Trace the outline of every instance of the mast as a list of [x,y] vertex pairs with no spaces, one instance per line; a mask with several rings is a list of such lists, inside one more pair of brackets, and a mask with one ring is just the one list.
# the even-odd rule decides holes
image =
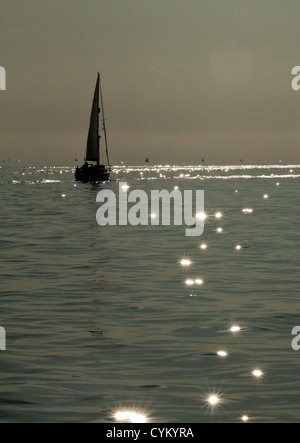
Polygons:
[[100,79],[100,75],[98,72],[97,87],[97,105],[98,109],[97,128],[97,164],[99,167],[100,163],[100,139],[101,137],[99,131],[99,115],[101,111],[100,112],[99,99],[99,89]]
[[100,96],[102,112],[102,127],[104,135],[105,144],[106,154],[108,165],[108,166],[110,165],[108,149],[107,131],[106,130],[105,117],[103,101],[102,89],[101,84],[101,80],[99,72],[98,74],[99,82]]

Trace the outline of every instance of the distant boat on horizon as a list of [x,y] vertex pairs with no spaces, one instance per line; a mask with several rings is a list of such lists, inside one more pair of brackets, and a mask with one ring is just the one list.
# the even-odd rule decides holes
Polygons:
[[[90,120],[86,151],[85,162],[82,167],[77,167],[75,173],[75,177],[77,181],[86,182],[97,182],[109,180],[111,171],[109,159],[106,127],[103,102],[100,74],[98,74],[94,95]],[[101,164],[100,141],[101,137],[100,132],[104,134],[106,164]],[[102,110],[102,118],[101,120],[102,126],[100,131],[100,119],[99,117]]]

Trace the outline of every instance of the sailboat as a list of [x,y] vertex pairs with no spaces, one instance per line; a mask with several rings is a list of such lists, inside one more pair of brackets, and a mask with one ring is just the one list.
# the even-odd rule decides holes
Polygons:
[[[100,73],[98,74],[94,95],[91,114],[89,130],[88,134],[86,151],[85,162],[82,167],[77,167],[75,173],[75,177],[77,181],[88,182],[96,182],[109,180],[111,170],[109,160],[107,135],[105,121]],[[106,165],[101,164],[100,147],[100,143],[101,137],[100,132],[104,134]],[[101,122],[100,121],[100,114],[102,115]],[[102,127],[100,129],[100,122]]]

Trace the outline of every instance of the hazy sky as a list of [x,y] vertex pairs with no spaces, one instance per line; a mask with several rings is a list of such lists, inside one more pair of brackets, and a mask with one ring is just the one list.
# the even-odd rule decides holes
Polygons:
[[0,66],[5,67],[7,75],[7,91],[0,91],[0,161],[9,157],[26,161],[74,164],[75,154],[81,160],[84,156],[92,98],[98,70],[102,73],[102,82],[112,163],[142,164],[147,155],[153,163],[177,163],[198,164],[203,156],[207,163],[238,163],[241,157],[246,163],[276,162],[300,163],[300,92],[291,90],[292,68],[300,63],[300,0],[48,0],[1,0],[0,27]]

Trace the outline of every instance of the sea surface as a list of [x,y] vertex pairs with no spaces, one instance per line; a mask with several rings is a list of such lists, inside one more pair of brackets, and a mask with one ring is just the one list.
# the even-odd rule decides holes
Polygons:
[[[239,423],[244,415],[251,422],[300,422],[300,352],[292,350],[292,329],[300,324],[299,259],[299,187],[300,165],[224,166],[115,166],[111,182],[97,185],[75,183],[73,166],[38,166],[7,162],[0,169],[1,244],[0,324],[6,331],[6,351],[0,351],[0,422],[112,422],[120,420],[120,411],[134,411],[150,423]],[[150,190],[204,190],[206,219],[204,233],[198,237],[186,237],[185,226],[99,226],[95,219],[100,204],[96,202],[97,192],[106,189],[119,193],[119,182],[127,182],[129,190],[145,190],[150,197]]]

